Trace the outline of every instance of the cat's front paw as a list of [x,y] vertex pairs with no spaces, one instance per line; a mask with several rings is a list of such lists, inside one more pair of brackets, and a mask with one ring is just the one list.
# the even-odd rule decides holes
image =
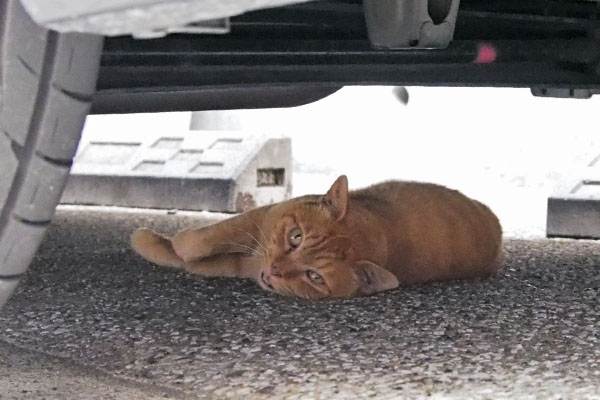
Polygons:
[[161,236],[152,230],[148,228],[139,228],[132,234],[130,239],[131,245],[135,251],[142,255],[146,252],[148,248],[154,246],[161,238]]
[[131,236],[131,244],[134,250],[145,259],[158,265],[175,267],[180,268],[184,267],[183,262],[174,252],[169,238],[159,234],[147,228],[142,228],[135,231]]
[[206,229],[189,229],[180,232],[171,239],[173,248],[177,255],[186,262],[188,262],[210,256],[214,254],[214,247],[207,235]]

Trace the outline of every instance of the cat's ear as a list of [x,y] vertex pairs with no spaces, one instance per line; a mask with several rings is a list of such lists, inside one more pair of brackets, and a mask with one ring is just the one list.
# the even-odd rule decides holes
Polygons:
[[355,262],[354,270],[359,286],[359,293],[364,295],[391,289],[393,289],[399,286],[399,282],[394,274],[380,266],[372,262],[366,260]]
[[336,180],[326,194],[322,197],[322,202],[332,213],[335,219],[338,220],[342,219],[346,215],[348,200],[348,178],[344,175],[340,175]]

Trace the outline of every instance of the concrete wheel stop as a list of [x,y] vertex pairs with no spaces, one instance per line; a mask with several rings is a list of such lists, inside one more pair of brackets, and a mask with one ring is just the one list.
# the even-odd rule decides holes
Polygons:
[[191,131],[182,133],[127,135],[123,138],[116,135],[103,135],[98,138],[82,138],[61,203],[68,204],[114,206],[203,211],[242,212],[255,207],[285,200],[290,197],[292,186],[291,182],[292,163],[290,139],[253,135],[237,131]]
[[547,222],[547,237],[556,237],[600,239],[600,154],[592,162],[578,173],[576,178],[565,180],[559,183],[552,194],[548,199]]

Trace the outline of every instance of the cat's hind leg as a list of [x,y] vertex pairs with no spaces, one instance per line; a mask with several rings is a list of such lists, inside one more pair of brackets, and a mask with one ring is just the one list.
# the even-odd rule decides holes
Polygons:
[[142,228],[135,231],[131,236],[131,244],[133,248],[140,256],[153,263],[163,266],[167,266],[181,268],[185,268],[185,262],[175,253],[170,239],[155,232],[147,228]]

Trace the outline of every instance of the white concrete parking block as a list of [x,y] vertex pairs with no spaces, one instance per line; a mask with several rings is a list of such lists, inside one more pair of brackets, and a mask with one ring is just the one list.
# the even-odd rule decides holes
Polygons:
[[547,236],[554,237],[591,238],[600,239],[600,155],[598,155],[580,172],[575,174],[573,178],[565,180],[559,183],[552,194],[548,199],[547,224]]
[[251,208],[285,200],[290,197],[292,188],[291,179],[292,163],[290,139],[243,134],[239,132],[196,132],[137,135],[95,135],[84,139],[80,146],[61,203],[189,210],[202,210],[228,212],[242,212]]

